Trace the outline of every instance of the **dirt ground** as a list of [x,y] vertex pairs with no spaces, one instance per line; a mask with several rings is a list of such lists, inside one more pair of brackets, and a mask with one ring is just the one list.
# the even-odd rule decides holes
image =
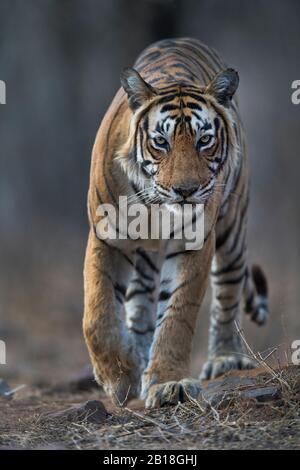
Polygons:
[[[89,360],[82,333],[82,262],[78,255],[79,243],[74,239],[71,251],[64,244],[59,260],[45,248],[45,258],[39,256],[33,274],[26,276],[27,265],[18,268],[20,275],[16,279],[8,270],[1,282],[1,306],[6,315],[1,319],[0,338],[7,343],[7,364],[0,367],[0,380],[4,378],[11,388],[27,385],[15,393],[14,398],[9,401],[0,395],[0,448],[67,449],[231,449],[281,448],[288,449],[300,448],[300,416],[299,395],[294,386],[298,379],[299,369],[293,368],[274,373],[261,370],[263,384],[279,386],[282,397],[273,398],[262,402],[255,399],[242,398],[235,392],[236,384],[232,385],[233,391],[226,391],[227,399],[221,404],[211,406],[202,400],[159,410],[145,411],[142,402],[129,403],[128,409],[116,408],[93,383],[83,389],[68,383],[70,377],[76,376]],[[272,317],[266,328],[259,329],[245,319],[245,333],[251,347],[270,359],[271,351],[274,364],[281,364],[289,360],[289,351],[292,340],[299,337],[298,322],[289,320],[281,331],[281,310],[289,319],[287,305],[291,297],[296,301],[292,309],[296,316],[298,300],[289,293],[299,293],[294,285],[283,296],[281,286],[273,283]],[[102,401],[108,413],[103,420],[94,423],[82,413],[84,419],[70,416],[40,419],[48,412],[54,413],[93,400]],[[194,378],[198,375],[207,356],[208,298],[202,312],[195,338],[191,373]],[[21,259],[16,253],[16,262]],[[55,259],[55,268],[50,262]],[[281,380],[286,373],[287,380]]]
[[[40,386],[21,389],[11,400],[0,397],[0,449],[164,449],[300,449],[300,367],[291,366],[280,369],[258,369],[254,371],[229,373],[221,379],[204,384],[206,393],[198,401],[192,400],[177,406],[145,411],[143,401],[133,401],[125,408],[116,407],[111,402],[92,381],[66,383],[62,383],[50,388]],[[101,406],[99,411],[93,417],[93,413],[85,413],[81,405],[87,402]]]

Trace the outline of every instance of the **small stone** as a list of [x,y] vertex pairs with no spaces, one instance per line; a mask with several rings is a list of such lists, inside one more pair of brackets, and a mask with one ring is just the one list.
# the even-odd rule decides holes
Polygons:
[[228,376],[222,380],[216,380],[208,384],[206,388],[203,389],[202,393],[202,397],[207,406],[211,406],[215,408],[224,406],[233,399],[254,399],[258,402],[262,403],[267,401],[280,399],[281,395],[281,391],[279,387],[275,386],[268,386],[264,387],[258,379],[253,377],[246,377],[242,376],[238,377]]
[[271,386],[267,387],[262,387],[246,390],[241,393],[241,397],[244,398],[253,398],[257,400],[259,402],[264,402],[281,398],[281,391],[279,387],[274,386]]
[[104,405],[101,401],[95,400],[91,400],[82,405],[76,405],[72,407],[56,412],[49,412],[41,414],[38,419],[38,423],[45,423],[51,421],[59,423],[72,422],[78,422],[76,423],[85,422],[95,424],[103,424],[108,416],[108,413]]

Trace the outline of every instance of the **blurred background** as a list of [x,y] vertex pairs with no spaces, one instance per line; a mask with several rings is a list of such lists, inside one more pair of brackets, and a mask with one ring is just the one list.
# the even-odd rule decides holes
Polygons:
[[[254,0],[250,2],[235,0],[39,0],[0,0],[0,78],[7,84],[7,105],[0,105],[0,338],[7,344],[7,366],[0,366],[0,376],[29,383],[58,381],[73,374],[89,361],[80,328],[83,306],[82,267],[88,230],[86,203],[91,149],[98,126],[119,85],[119,75],[122,68],[133,63],[138,53],[151,42],[164,38],[178,36],[196,37],[219,51],[229,66],[236,68],[240,75],[239,97],[241,113],[247,133],[252,173],[251,206],[249,225],[250,260],[261,264],[269,276],[271,316],[269,324],[262,328],[250,325],[246,317],[243,325],[252,348],[262,351],[278,345],[286,351],[294,339],[300,339],[300,296],[299,285],[300,263],[299,237],[300,233],[299,193],[300,147],[300,107],[291,103],[291,82],[300,78],[300,2],[296,0]],[[193,362],[193,372],[198,373],[206,355],[208,322],[207,303],[200,313]]]

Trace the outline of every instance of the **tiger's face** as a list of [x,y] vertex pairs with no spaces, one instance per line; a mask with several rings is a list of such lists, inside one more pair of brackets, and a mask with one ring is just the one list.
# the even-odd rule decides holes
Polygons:
[[[217,76],[217,83],[212,82],[206,90],[185,85],[174,85],[162,90],[155,90],[142,79],[133,69],[129,69],[126,80],[122,79],[123,86],[128,95],[129,101],[134,113],[133,118],[133,129],[129,145],[130,149],[129,160],[135,169],[129,173],[139,188],[143,186],[147,201],[169,205],[191,203],[205,203],[211,196],[215,190],[217,181],[227,160],[230,148],[233,144],[233,133],[226,109],[237,86],[232,87],[232,81],[237,81],[237,74],[230,69],[222,73],[221,79]],[[136,93],[131,93],[133,87]]]
[[[152,179],[153,192],[159,201],[169,204],[191,202],[198,203],[205,202],[214,189],[218,169],[220,161],[221,139],[219,135],[220,121],[213,109],[205,106],[189,96],[181,96],[179,92],[170,103],[154,105],[150,110],[148,114],[142,121],[140,135],[144,137],[140,143],[140,156],[143,160],[141,164],[144,172]],[[181,88],[181,93],[185,93]]]

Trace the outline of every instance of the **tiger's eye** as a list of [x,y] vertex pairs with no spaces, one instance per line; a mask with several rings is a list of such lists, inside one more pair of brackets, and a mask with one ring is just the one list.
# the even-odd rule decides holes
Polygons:
[[155,137],[154,141],[157,145],[162,146],[167,144],[167,143],[166,139],[161,136],[156,136],[158,137]]
[[213,137],[207,134],[205,135],[204,135],[199,139],[201,140],[199,140],[201,144],[208,144],[211,140],[212,138]]

